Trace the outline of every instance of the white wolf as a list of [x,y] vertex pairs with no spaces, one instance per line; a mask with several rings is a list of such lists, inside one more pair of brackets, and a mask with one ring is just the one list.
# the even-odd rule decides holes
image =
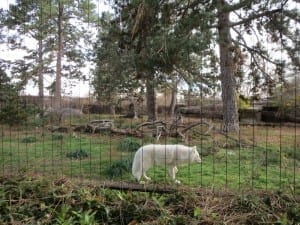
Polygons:
[[181,164],[196,163],[201,163],[201,159],[197,150],[196,146],[190,147],[182,145],[175,144],[173,145],[169,144],[165,145],[155,144],[151,144],[140,147],[135,154],[132,166],[132,174],[139,182],[143,177],[147,180],[152,180],[146,174],[147,170],[151,167],[155,165],[167,165],[169,174],[176,184],[181,182],[176,179],[176,173],[178,172],[177,165]]

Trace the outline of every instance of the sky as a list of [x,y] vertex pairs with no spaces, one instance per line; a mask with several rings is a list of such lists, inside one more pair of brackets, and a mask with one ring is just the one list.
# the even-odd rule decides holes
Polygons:
[[[62,89],[63,91],[63,95],[67,96],[82,97],[88,97],[92,92],[92,88],[88,81],[76,81],[72,80],[70,83],[67,79],[63,79]],[[15,51],[8,50],[5,46],[0,46],[0,58],[7,60],[23,59],[25,53],[19,50]],[[93,0],[97,6],[97,11],[100,13],[111,10],[110,6],[105,3],[104,0]],[[33,82],[29,82],[29,83],[24,91],[24,94],[29,95],[38,95],[38,88]],[[16,0],[0,0],[0,8],[8,9],[10,4],[14,4]],[[27,46],[32,46],[32,48],[37,48],[37,44],[35,41],[28,39],[25,40]],[[51,84],[53,80],[53,77],[45,77],[45,87]],[[82,72],[89,77],[93,76],[87,68]],[[47,95],[49,94],[46,90],[43,94]]]

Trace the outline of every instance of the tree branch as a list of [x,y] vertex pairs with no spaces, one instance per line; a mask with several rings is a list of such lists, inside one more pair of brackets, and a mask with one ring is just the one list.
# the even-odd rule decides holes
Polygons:
[[230,27],[232,27],[232,28],[239,25],[243,25],[244,24],[252,21],[252,20],[260,18],[265,16],[269,16],[277,13],[282,12],[282,8],[278,8],[280,9],[275,9],[270,11],[266,11],[258,14],[254,14],[248,17],[249,18],[245,18],[242,20],[237,22],[231,23],[230,22]]
[[243,43],[235,41],[237,43],[245,48],[249,51],[252,56],[253,56],[253,53],[255,53],[265,60],[275,65],[279,64],[277,63],[269,58],[269,57],[263,54],[259,51],[253,48],[249,47],[246,43],[247,43],[245,39],[243,37],[238,31],[238,30],[233,27],[232,28],[239,36]]

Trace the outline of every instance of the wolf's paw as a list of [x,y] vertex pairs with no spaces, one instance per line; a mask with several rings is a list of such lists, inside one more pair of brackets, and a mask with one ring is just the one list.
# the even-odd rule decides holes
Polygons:
[[175,178],[175,182],[174,180],[175,184],[181,184],[181,181],[180,181],[176,179]]
[[145,175],[144,176],[145,180],[150,181],[151,181],[151,178]]
[[143,180],[138,182],[140,183],[138,184],[142,184],[143,185],[147,183]]

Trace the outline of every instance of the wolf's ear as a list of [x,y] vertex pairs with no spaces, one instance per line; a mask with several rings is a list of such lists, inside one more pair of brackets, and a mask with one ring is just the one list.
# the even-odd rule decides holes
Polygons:
[[197,146],[193,146],[193,150],[197,151]]

